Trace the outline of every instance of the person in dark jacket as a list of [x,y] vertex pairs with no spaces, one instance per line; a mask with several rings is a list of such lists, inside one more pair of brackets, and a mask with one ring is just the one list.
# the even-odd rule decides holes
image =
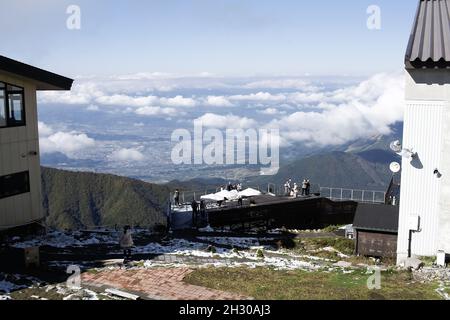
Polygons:
[[309,179],[307,179],[306,182],[306,195],[309,196],[311,191],[311,184]]
[[196,200],[194,198],[191,204],[192,210],[192,217],[193,225],[195,226],[197,225],[198,209],[199,206]]
[[174,204],[177,206],[181,205],[180,204],[180,193],[178,189],[176,189],[174,193]]
[[200,211],[201,219],[205,219],[206,213],[206,204],[204,200],[201,200],[200,203]]

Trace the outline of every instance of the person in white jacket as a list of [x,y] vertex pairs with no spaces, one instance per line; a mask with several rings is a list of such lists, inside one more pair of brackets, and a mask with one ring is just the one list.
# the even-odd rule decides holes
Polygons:
[[131,229],[129,226],[125,226],[124,229],[123,234],[121,235],[119,243],[121,248],[123,249],[124,255],[124,262],[131,260],[132,256],[131,252],[131,248],[135,245],[134,244],[132,236]]

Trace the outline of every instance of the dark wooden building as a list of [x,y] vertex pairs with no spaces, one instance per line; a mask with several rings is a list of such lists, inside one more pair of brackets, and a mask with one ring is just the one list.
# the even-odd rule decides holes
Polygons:
[[253,197],[253,205],[241,207],[233,207],[214,210],[208,210],[209,224],[214,228],[229,226],[233,228],[243,228],[259,222],[272,228],[276,228],[285,227],[289,229],[318,229],[333,225],[352,224],[354,217],[357,203],[350,201],[335,202],[325,198],[318,197],[293,199],[289,198],[266,196]]
[[363,204],[359,204],[356,210],[353,226],[355,230],[356,238],[355,250],[357,255],[394,258],[396,258],[397,246],[399,211],[399,207],[390,205]]

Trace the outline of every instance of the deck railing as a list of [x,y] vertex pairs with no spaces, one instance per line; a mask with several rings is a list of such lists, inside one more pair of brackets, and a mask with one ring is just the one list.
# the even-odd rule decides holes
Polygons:
[[373,190],[367,190],[349,189],[341,188],[321,187],[320,192],[321,196],[336,201],[352,201],[366,203],[385,203],[386,192]]
[[[374,190],[367,190],[353,189],[330,187],[324,187],[314,186],[311,191],[311,194],[320,194],[320,196],[335,201],[352,201],[366,203],[385,203],[386,192]],[[220,189],[204,189],[206,190],[186,191],[180,191],[180,203],[188,205],[195,199],[199,202],[201,196],[213,193],[220,191]],[[274,194],[277,196],[285,196],[284,186],[278,186],[274,184],[270,184],[265,188],[260,188],[260,186],[245,186],[244,188],[250,187],[260,191]],[[174,192],[170,192],[170,201],[173,203]]]

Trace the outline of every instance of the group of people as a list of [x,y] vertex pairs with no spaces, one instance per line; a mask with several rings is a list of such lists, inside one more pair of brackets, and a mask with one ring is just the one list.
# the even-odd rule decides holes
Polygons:
[[[286,196],[290,196],[296,198],[297,198],[300,193],[300,189],[299,184],[295,183],[292,182],[292,179],[288,179],[284,185],[285,193]],[[311,183],[309,179],[304,179],[301,184],[301,196],[308,196],[310,195]]]
[[221,186],[221,191],[225,190],[229,191],[236,190],[239,192],[242,191],[242,184],[240,183],[236,184],[232,184],[230,181],[226,187],[225,186]]

